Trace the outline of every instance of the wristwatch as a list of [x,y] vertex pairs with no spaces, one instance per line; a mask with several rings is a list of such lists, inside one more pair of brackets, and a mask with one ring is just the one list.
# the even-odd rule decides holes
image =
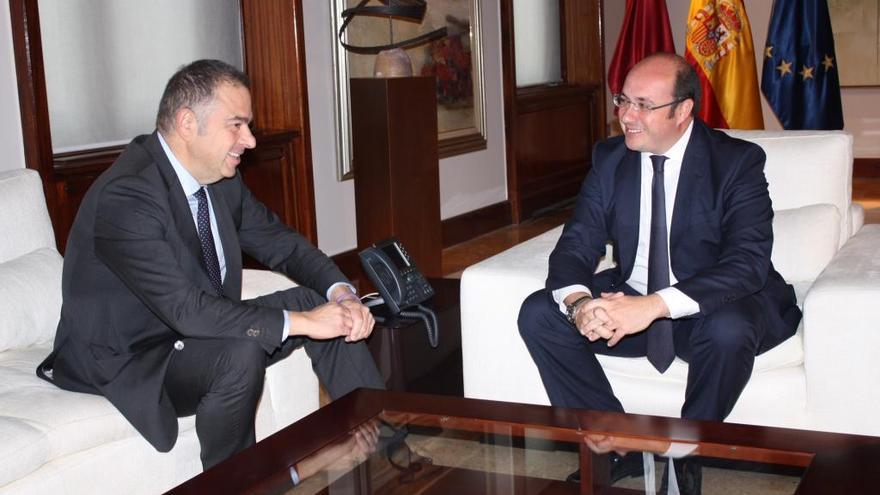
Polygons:
[[583,295],[571,303],[566,306],[566,316],[568,320],[571,324],[576,326],[575,315],[577,309],[580,304],[587,301],[591,300],[593,296],[587,295]]

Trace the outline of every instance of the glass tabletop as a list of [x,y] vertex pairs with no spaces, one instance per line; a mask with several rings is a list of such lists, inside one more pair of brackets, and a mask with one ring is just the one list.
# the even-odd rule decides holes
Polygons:
[[[475,422],[470,418],[391,412],[383,412],[348,431],[321,449],[293,465],[299,482],[294,487],[288,470],[273,476],[274,483],[264,484],[257,493],[319,494],[475,493],[512,494],[580,493],[580,485],[565,480],[574,472],[581,469],[581,456],[591,456],[596,469],[611,472],[610,453],[626,456],[628,467],[641,468],[641,472],[603,485],[616,488],[615,493],[667,493],[665,486],[668,482],[667,464],[670,457],[683,466],[672,470],[680,476],[696,469],[700,474],[700,485],[704,494],[733,494],[784,495],[795,494],[804,468],[745,461],[737,461],[702,455],[698,444],[582,430],[563,433],[540,427]],[[582,478],[592,484],[592,476]],[[603,486],[597,486],[596,492],[602,493]]]
[[[607,494],[667,493],[664,483],[675,487],[700,485],[703,494],[758,494],[877,493],[876,465],[880,465],[880,438],[863,436],[583,410],[360,389],[336,401],[174,489],[170,493],[337,494],[471,494]],[[566,481],[573,472],[580,472],[580,482]],[[668,470],[670,457],[674,467]]]

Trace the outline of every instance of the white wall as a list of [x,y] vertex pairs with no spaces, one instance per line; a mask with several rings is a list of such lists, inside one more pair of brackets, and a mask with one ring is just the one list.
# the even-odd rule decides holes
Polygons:
[[[854,135],[854,156],[858,158],[880,157],[880,87],[868,87],[864,88],[842,88],[842,100],[844,115],[845,130]],[[772,6],[772,2],[764,0],[744,0],[751,27],[756,55],[757,72],[759,79],[762,69],[762,60],[761,55],[766,40]],[[615,49],[624,14],[625,2],[610,1],[605,3],[606,54],[606,73]],[[683,54],[687,15],[690,5],[690,0],[666,0],[674,40],[678,54]],[[780,130],[781,125],[762,95],[762,108],[765,128],[769,130]],[[609,101],[609,118],[613,118]]]
[[24,168],[24,153],[17,85],[15,71],[12,41],[9,4],[8,0],[0,0],[0,110],[0,148],[3,158],[0,162],[0,171],[20,168]]
[[483,70],[485,95],[486,129],[487,149],[440,160],[440,188],[441,218],[446,219],[506,200],[507,194],[506,161],[504,126],[501,51],[500,13],[498,0],[478,0],[481,7],[483,46]]
[[[331,25],[330,4],[327,0],[304,0],[303,11],[313,168],[319,247],[330,255],[356,248],[357,243],[353,181],[338,182],[336,178],[337,156],[334,134],[333,72],[332,55],[336,41]],[[445,219],[505,200],[507,196],[503,122],[503,102],[500,48],[500,21],[498,0],[479,0],[482,18],[487,149],[440,160],[440,188],[441,218]]]
[[150,132],[155,126],[156,111],[164,88],[170,76],[183,65],[198,59],[209,58],[222,60],[238,68],[243,67],[239,0],[154,0],[147,2],[140,0],[39,0],[38,5],[53,151],[57,153],[128,143],[135,136]]
[[532,0],[513,0],[514,22],[515,72],[516,85],[520,87],[558,82],[562,81],[560,49],[561,42],[560,37],[561,25],[559,19],[559,0],[536,2]]

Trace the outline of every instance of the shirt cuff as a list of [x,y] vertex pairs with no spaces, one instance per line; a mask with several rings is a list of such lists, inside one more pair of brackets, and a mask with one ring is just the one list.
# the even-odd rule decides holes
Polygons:
[[564,302],[565,298],[574,293],[579,292],[584,292],[592,296],[591,291],[586,286],[580,285],[571,285],[552,291],[552,296],[555,302],[557,302],[559,309],[563,314],[567,314],[567,309]]
[[281,341],[282,343],[286,341],[290,334],[290,313],[286,310],[282,310],[284,319],[284,324],[282,333],[282,337]]
[[337,282],[330,286],[325,295],[326,299],[329,301],[331,300],[331,296],[337,287],[342,286],[348,287],[353,294],[357,294],[357,291],[354,286],[346,282]]
[[299,476],[295,468],[296,467],[291,466],[289,469],[291,480],[295,487],[297,485],[302,481]]
[[669,310],[671,320],[681,318],[695,314],[699,312],[699,304],[675,287],[667,287],[656,292],[663,300]]

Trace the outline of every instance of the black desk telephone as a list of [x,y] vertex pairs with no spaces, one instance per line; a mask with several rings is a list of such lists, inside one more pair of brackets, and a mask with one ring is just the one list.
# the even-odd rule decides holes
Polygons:
[[[430,343],[433,348],[438,346],[438,327],[436,314],[429,308],[420,304],[434,295],[434,290],[417,267],[398,239],[390,238],[362,251],[359,255],[364,270],[377,289],[381,298],[367,303],[368,307],[384,303],[391,315],[399,315],[410,318],[421,318],[425,323]],[[376,320],[381,322],[378,316]]]
[[407,252],[396,238],[390,238],[362,251],[360,255],[361,262],[368,276],[374,284],[392,314],[399,314],[401,310],[419,304],[434,295],[433,289],[418,269]]

